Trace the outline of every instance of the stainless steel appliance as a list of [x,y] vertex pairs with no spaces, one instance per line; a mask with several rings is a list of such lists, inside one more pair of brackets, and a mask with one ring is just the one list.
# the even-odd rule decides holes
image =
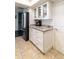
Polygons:
[[18,36],[23,36],[23,37],[25,41],[29,40],[29,12],[18,12],[18,29],[19,33],[18,31]]

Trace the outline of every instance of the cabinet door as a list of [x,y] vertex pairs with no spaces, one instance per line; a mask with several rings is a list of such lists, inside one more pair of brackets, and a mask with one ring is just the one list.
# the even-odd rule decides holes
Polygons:
[[43,7],[43,18],[46,18],[47,16],[47,4],[44,4]]
[[53,46],[53,37],[52,39],[53,35],[53,30],[51,30],[44,33],[44,52],[46,52],[50,50]]
[[35,36],[36,34],[35,30],[31,28],[30,29],[30,39],[34,44],[36,40],[36,36]]
[[35,43],[36,35],[35,37],[36,33],[35,30],[31,28],[30,29],[30,40],[34,43]]
[[40,30],[35,30],[36,35],[35,33],[36,38],[35,36],[36,41],[35,42],[37,47],[42,51],[43,51],[43,32],[39,31]]
[[38,7],[38,18],[41,18],[41,7],[42,6]]

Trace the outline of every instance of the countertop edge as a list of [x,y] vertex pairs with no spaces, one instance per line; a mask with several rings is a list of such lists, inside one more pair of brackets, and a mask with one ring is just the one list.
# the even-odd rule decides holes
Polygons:
[[31,28],[44,32],[46,32],[54,29],[53,28],[52,26],[51,29],[49,29],[44,31],[37,28],[32,27],[35,25],[31,26],[33,25],[30,25],[29,28]]

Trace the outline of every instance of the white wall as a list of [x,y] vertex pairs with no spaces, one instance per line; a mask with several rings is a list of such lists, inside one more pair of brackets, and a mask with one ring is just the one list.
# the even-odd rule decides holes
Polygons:
[[54,24],[52,25],[60,31],[64,31],[64,2],[62,1],[60,2],[54,3],[53,8],[53,22]]
[[54,48],[59,51],[59,52],[64,53],[64,2],[62,1],[60,2],[56,2],[53,7],[53,24],[54,28],[58,29],[56,30],[54,30],[54,37],[55,35],[54,40]]

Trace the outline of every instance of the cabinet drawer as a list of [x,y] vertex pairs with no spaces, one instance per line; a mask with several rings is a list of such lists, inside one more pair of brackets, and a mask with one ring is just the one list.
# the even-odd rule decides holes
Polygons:
[[41,50],[43,51],[43,42],[44,41],[40,42],[37,40],[36,42],[35,40],[35,45]]

